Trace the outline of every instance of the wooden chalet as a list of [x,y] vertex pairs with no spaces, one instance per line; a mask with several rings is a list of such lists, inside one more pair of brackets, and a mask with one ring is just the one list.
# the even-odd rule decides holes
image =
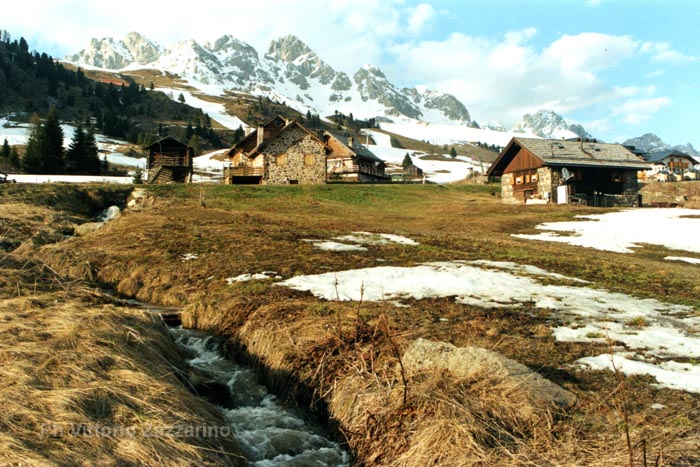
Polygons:
[[327,176],[329,181],[343,181],[367,183],[389,181],[392,177],[385,175],[386,163],[378,157],[367,148],[350,137],[327,131],[322,132],[323,141],[331,148],[331,153],[327,159]]
[[503,150],[487,172],[488,177],[501,177],[502,200],[507,203],[524,203],[533,200],[562,203],[576,203],[595,206],[632,206],[638,204],[638,187],[637,172],[649,169],[651,165],[622,145],[600,143],[596,141],[576,140],[552,140],[514,137]]
[[278,116],[259,127],[230,149],[228,155],[230,166],[224,169],[224,183],[229,184],[320,184],[326,182],[327,155],[331,152],[331,148],[312,132],[296,121]]
[[648,162],[652,164],[665,166],[669,173],[681,175],[693,168],[696,163],[697,163],[693,157],[689,155],[676,150],[665,151],[645,154],[641,156]]
[[148,150],[148,183],[152,184],[171,183],[189,183],[192,181],[193,169],[193,158],[194,154],[193,149],[189,146],[172,137],[168,136],[157,141],[145,148]]

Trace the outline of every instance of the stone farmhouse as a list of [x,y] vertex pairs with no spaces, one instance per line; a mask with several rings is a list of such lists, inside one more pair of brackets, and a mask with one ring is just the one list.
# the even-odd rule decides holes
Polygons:
[[639,203],[638,193],[639,189],[637,172],[650,169],[650,164],[620,144],[608,144],[580,139],[576,140],[552,140],[514,137],[503,150],[487,172],[488,177],[501,177],[502,202],[511,203],[547,202],[566,203],[575,203],[594,206],[633,206]]
[[327,161],[328,181],[348,181],[365,183],[390,181],[390,177],[385,174],[386,163],[364,146],[355,141],[353,137],[345,136],[325,130],[322,134],[323,140],[331,149],[331,153],[328,157]]
[[224,169],[224,184],[325,184],[327,169],[327,157],[331,152],[331,148],[313,133],[296,121],[278,116],[253,131],[232,147],[227,153],[231,166]]

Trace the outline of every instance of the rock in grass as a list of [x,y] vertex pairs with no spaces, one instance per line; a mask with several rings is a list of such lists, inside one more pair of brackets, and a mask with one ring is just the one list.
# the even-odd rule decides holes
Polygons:
[[419,338],[412,343],[404,354],[402,363],[408,372],[414,374],[419,373],[448,371],[458,378],[477,378],[481,375],[504,378],[512,381],[514,386],[525,391],[529,399],[538,406],[567,408],[573,406],[576,402],[576,396],[558,385],[548,380],[525,366],[494,351],[479,347],[457,347],[451,344],[442,342],[434,342]]

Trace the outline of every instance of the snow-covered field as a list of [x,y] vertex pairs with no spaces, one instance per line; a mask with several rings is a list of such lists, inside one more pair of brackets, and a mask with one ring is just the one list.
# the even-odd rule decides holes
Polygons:
[[676,250],[700,253],[700,210],[672,208],[655,208],[651,209],[637,209],[608,213],[583,216],[577,216],[581,221],[545,223],[537,226],[537,229],[547,231],[539,234],[515,234],[516,237],[534,240],[559,242],[606,251],[625,253],[633,253],[633,248],[638,248],[643,244],[653,244]]
[[[204,113],[208,114],[210,118],[216,121],[226,128],[234,130],[241,126],[244,130],[248,126],[237,117],[229,114],[226,110],[223,104],[211,102],[197,97],[188,91],[182,89],[168,88],[156,88],[157,91],[161,91],[175,100],[182,94],[186,104],[192,107],[201,109]],[[223,89],[216,88],[212,95],[223,95]],[[207,94],[212,93],[212,89],[205,89]],[[207,86],[201,85],[198,87],[205,87]]]
[[489,165],[484,165],[479,162],[464,156],[458,156],[453,159],[447,154],[442,155],[450,160],[445,161],[425,160],[419,158],[426,155],[420,151],[395,148],[391,146],[390,135],[372,130],[362,130],[365,134],[370,135],[376,143],[375,145],[368,144],[367,148],[388,164],[401,165],[406,154],[412,157],[413,163],[424,171],[426,180],[437,183],[448,183],[463,180],[474,173],[487,169]]
[[[592,287],[585,281],[550,272],[534,266],[505,262],[455,260],[401,267],[383,266],[299,276],[278,282],[278,285],[309,292],[324,300],[384,301],[405,307],[407,299],[420,300],[436,297],[453,297],[459,303],[488,308],[525,306],[554,311],[558,320],[567,323],[553,329],[556,340],[568,342],[614,342],[614,355],[596,352],[576,362],[581,367],[599,369],[616,367],[626,374],[652,374],[660,386],[700,393],[700,365],[675,361],[700,358],[700,317],[692,307],[667,303],[653,299],[643,299]],[[343,248],[323,248],[342,252]]]

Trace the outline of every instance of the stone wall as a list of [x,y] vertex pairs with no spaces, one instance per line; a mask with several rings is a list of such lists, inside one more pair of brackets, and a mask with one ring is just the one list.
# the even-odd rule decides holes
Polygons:
[[510,204],[518,203],[514,196],[514,190],[512,182],[513,174],[509,173],[504,173],[501,177],[501,195],[503,203],[512,203]]
[[[326,155],[324,145],[300,128],[290,128],[264,149],[263,153],[265,164],[265,173],[262,184],[288,184],[292,183],[307,184],[320,184],[326,182]],[[276,159],[278,155],[286,155],[284,164],[278,165]],[[311,164],[307,165],[306,155],[313,155]]]

